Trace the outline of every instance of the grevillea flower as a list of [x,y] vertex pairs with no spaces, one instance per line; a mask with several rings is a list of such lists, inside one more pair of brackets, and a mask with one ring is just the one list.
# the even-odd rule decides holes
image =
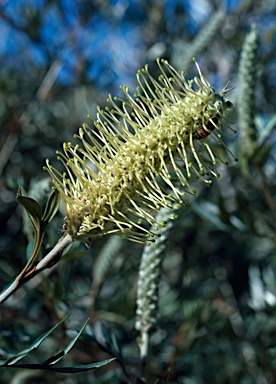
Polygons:
[[158,59],[157,63],[162,73],[157,80],[152,77],[147,66],[138,72],[137,77],[139,85],[133,99],[127,87],[121,87],[125,96],[124,100],[110,95],[107,100],[113,108],[98,109],[97,120],[94,121],[95,128],[91,129],[85,123],[75,137],[80,140],[81,144],[64,143],[63,153],[57,151],[66,171],[63,175],[46,161],[48,170],[55,186],[61,194],[66,209],[65,230],[74,238],[88,243],[94,238],[113,233],[141,243],[154,234],[143,225],[147,222],[152,226],[156,221],[154,213],[162,207],[172,208],[177,204],[187,204],[183,199],[187,193],[197,195],[190,183],[192,178],[200,178],[207,184],[211,183],[210,176],[219,176],[215,169],[216,155],[208,142],[210,133],[216,143],[222,143],[220,137],[221,123],[232,104],[224,98],[229,89],[228,85],[218,94],[204,77],[196,63],[199,76],[187,81],[182,73],[178,73],[167,61]]

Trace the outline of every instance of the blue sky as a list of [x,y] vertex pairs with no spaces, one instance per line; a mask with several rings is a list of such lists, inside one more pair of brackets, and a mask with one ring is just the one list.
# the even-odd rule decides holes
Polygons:
[[[146,0],[111,0],[112,7],[101,7],[101,1],[91,1],[63,0],[48,2],[44,0],[12,0],[1,2],[1,8],[0,29],[1,33],[0,48],[0,58],[5,66],[20,70],[31,64],[39,68],[50,66],[56,61],[59,69],[56,75],[56,81],[65,85],[71,85],[75,83],[81,70],[85,66],[85,74],[88,79],[96,83],[99,88],[117,87],[121,84],[129,84],[129,75],[135,73],[147,60],[146,53],[149,48],[145,28],[148,18]],[[160,36],[160,41],[179,32],[178,14],[180,9],[186,15],[184,22],[179,26],[189,35],[193,37],[211,15],[212,11],[209,1],[167,0],[164,4],[163,15],[167,36]],[[239,0],[221,2],[230,11],[234,10],[239,4]],[[33,28],[32,40],[24,29],[30,24],[26,20],[31,20],[33,25],[39,28]],[[152,1],[152,6],[157,2]]]

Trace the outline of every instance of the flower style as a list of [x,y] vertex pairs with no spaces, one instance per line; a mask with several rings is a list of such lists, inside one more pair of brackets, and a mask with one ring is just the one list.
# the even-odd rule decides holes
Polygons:
[[147,66],[138,72],[137,77],[139,85],[133,99],[127,87],[121,87],[124,93],[125,99],[109,96],[107,100],[113,108],[98,109],[97,119],[93,130],[84,124],[75,137],[81,141],[82,145],[64,142],[63,153],[57,152],[66,170],[64,175],[51,166],[48,159],[45,168],[50,174],[54,184],[60,193],[66,208],[65,231],[74,238],[88,243],[94,238],[113,233],[141,243],[154,234],[142,224],[147,221],[150,225],[158,224],[153,214],[162,207],[173,208],[177,204],[188,204],[182,199],[187,193],[198,195],[190,184],[191,177],[203,179],[205,183],[210,184],[209,176],[219,176],[215,168],[216,156],[208,142],[210,133],[215,142],[222,143],[220,137],[221,123],[232,104],[224,98],[229,89],[227,85],[218,95],[204,77],[197,63],[198,77],[188,81],[165,60],[156,59],[161,72],[157,80],[152,77]]

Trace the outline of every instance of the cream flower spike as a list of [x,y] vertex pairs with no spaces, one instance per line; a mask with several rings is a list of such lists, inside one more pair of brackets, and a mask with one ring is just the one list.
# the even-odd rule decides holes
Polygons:
[[228,90],[228,83],[219,95],[204,77],[196,62],[199,77],[187,81],[182,73],[178,73],[166,60],[156,59],[161,73],[157,80],[152,77],[147,66],[137,73],[138,84],[137,92],[132,98],[127,87],[121,87],[125,99],[109,96],[107,100],[111,107],[103,110],[99,107],[94,130],[84,124],[75,137],[80,140],[81,144],[64,143],[63,153],[58,152],[58,158],[64,165],[66,172],[62,174],[50,165],[47,159],[45,168],[51,176],[54,184],[60,193],[65,206],[66,214],[64,230],[75,239],[89,243],[92,239],[108,234],[116,234],[137,242],[144,242],[154,234],[144,226],[146,222],[153,226],[156,222],[154,215],[161,207],[173,208],[178,204],[188,205],[183,199],[186,194],[198,195],[190,184],[190,180],[199,178],[207,184],[211,183],[210,176],[220,177],[215,169],[216,156],[208,137],[212,132],[213,144],[222,143],[220,138],[221,124],[227,112],[232,106],[231,102],[226,100],[224,96]]

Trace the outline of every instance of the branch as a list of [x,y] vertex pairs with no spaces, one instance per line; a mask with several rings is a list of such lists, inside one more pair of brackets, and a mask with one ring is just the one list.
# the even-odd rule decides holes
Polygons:
[[24,274],[20,273],[15,279],[0,295],[0,303],[2,303],[23,285],[39,273],[48,268],[50,268],[56,264],[60,259],[66,247],[71,244],[73,240],[71,236],[67,234],[59,240],[55,246],[41,261],[34,263],[27,268]]

